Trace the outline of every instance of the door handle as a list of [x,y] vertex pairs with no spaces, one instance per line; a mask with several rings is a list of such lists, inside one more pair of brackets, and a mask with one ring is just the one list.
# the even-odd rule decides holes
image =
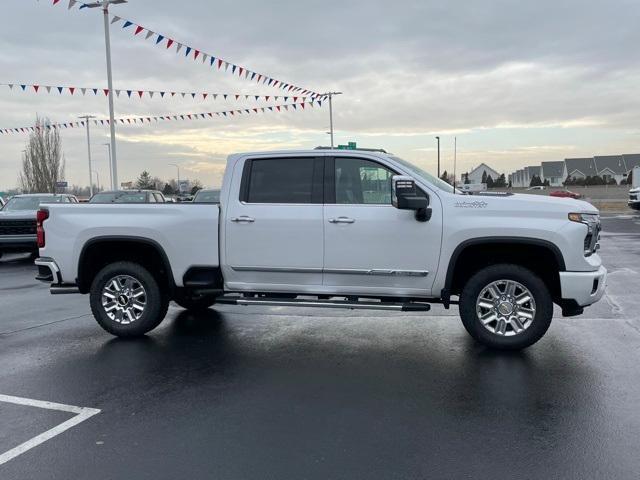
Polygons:
[[336,224],[351,224],[355,223],[355,219],[350,218],[341,216],[341,217],[329,219],[329,223]]
[[239,216],[241,217],[237,217],[231,218],[231,221],[237,223],[252,223],[256,220],[255,219],[247,216]]

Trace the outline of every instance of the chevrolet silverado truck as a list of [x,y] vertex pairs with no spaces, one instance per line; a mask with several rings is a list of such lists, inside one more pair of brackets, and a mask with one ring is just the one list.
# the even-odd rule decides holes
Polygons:
[[38,279],[50,283],[51,293],[88,293],[93,316],[108,333],[124,337],[144,335],[162,322],[171,299],[184,308],[198,310],[217,304],[358,308],[427,312],[431,304],[458,305],[462,323],[472,337],[489,348],[522,349],[543,337],[552,320],[554,303],[560,306],[564,316],[581,315],[584,307],[598,301],[604,293],[607,273],[598,254],[600,223],[598,211],[587,202],[522,194],[489,194],[465,195],[409,162],[382,151],[316,149],[305,151],[233,154],[228,158],[219,204],[107,205],[47,205],[38,212],[37,232],[40,250]]

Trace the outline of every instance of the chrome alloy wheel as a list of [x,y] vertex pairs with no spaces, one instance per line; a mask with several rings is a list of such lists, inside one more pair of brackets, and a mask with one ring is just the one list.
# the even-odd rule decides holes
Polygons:
[[476,303],[476,315],[484,327],[492,333],[502,336],[514,336],[523,332],[531,326],[536,312],[535,301],[530,291],[524,285],[512,280],[497,280],[487,285],[479,294]]
[[110,279],[105,285],[101,293],[101,301],[104,311],[109,318],[114,321],[121,324],[129,324],[134,322],[140,318],[145,310],[147,299],[146,291],[140,282],[136,279],[128,275],[119,275]]

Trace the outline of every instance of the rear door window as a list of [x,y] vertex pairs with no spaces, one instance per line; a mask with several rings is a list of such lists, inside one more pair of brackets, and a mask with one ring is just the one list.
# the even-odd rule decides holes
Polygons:
[[323,166],[322,159],[317,159],[313,157],[303,157],[301,158],[274,158],[249,160],[248,171],[243,175],[244,189],[241,189],[245,201],[249,203],[266,203],[303,204],[322,203],[322,186]]

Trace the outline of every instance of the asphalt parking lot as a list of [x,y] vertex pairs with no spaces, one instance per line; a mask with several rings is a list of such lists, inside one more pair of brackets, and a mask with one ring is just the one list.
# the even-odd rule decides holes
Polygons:
[[[142,340],[115,339],[100,329],[90,314],[86,296],[49,296],[47,287],[32,280],[36,272],[27,257],[6,256],[0,262],[0,479],[146,478],[295,479],[360,478],[637,478],[640,467],[640,216],[624,215],[603,218],[602,256],[610,274],[606,298],[579,317],[566,319],[557,315],[546,337],[526,352],[496,353],[474,344],[464,331],[455,309],[446,311],[436,306],[430,314],[220,306],[198,317],[172,306],[163,325]],[[90,412],[78,423],[23,453],[11,449],[83,413]],[[71,412],[40,401],[76,407]],[[19,454],[3,463],[3,453],[12,451]]]

